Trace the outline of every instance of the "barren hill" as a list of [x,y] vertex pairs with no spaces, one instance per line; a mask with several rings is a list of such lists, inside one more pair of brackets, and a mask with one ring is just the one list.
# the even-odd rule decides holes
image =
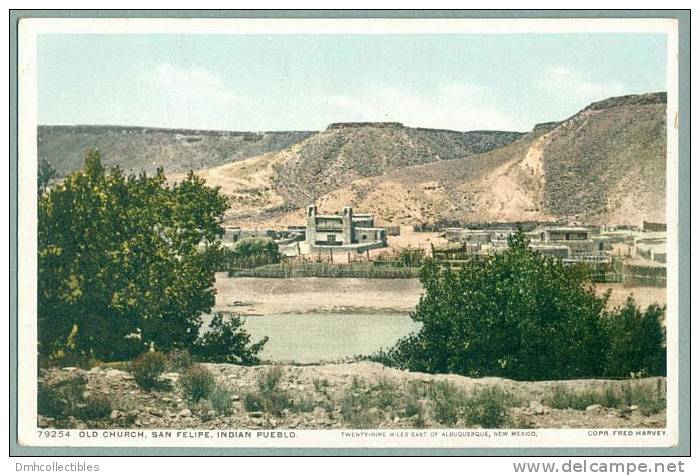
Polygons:
[[473,131],[465,132],[405,127],[397,123],[333,123],[325,130],[282,151],[208,169],[199,172],[210,184],[219,186],[235,200],[230,219],[236,221],[243,219],[259,224],[261,220],[276,219],[289,212],[299,209],[331,192],[342,189],[357,180],[379,176],[411,166],[472,156],[504,146],[521,137],[523,133],[496,131]]
[[[431,160],[424,143],[399,142],[405,136],[388,133],[385,128],[361,129],[338,140],[335,154],[308,152],[322,146],[317,143],[324,135],[320,134],[266,159],[265,191],[254,205],[258,209],[241,209],[230,218],[241,221],[252,220],[261,223],[300,223],[303,219],[303,205],[314,200],[322,211],[336,211],[348,203],[363,211],[375,213],[381,222],[410,224],[455,220],[466,222],[538,220],[561,220],[597,223],[639,224],[642,220],[665,221],[666,121],[666,93],[651,94],[613,98],[592,104],[564,121],[541,124],[513,142],[478,155]],[[389,155],[386,150],[397,150],[399,155]],[[324,137],[336,137],[331,129]]]
[[314,134],[309,131],[249,132],[171,129],[119,126],[39,126],[37,130],[39,159],[47,159],[62,177],[81,168],[86,150],[90,148],[100,149],[105,165],[118,165],[124,169],[135,172],[144,171],[152,173],[161,165],[167,173],[207,168],[267,153],[281,150]]

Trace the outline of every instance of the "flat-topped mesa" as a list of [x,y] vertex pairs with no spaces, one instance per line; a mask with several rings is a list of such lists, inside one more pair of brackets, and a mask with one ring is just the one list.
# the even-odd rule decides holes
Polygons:
[[650,93],[634,95],[628,95],[609,98],[593,103],[586,107],[584,110],[601,110],[619,106],[649,105],[654,104],[667,104],[667,92],[656,92],[654,93]]
[[326,130],[328,131],[333,130],[349,129],[369,127],[378,128],[388,128],[399,129],[404,127],[402,123],[396,122],[341,122],[337,123],[333,123],[329,124]]

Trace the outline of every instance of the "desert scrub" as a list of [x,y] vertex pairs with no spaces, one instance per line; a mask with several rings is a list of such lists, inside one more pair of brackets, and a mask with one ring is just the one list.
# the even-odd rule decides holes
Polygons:
[[84,400],[84,394],[86,390],[86,381],[84,377],[79,375],[72,375],[50,385],[43,382],[39,382],[37,396],[37,405],[38,413],[45,416],[57,419],[63,419],[69,416],[75,416]]
[[226,387],[219,385],[214,388],[209,397],[208,400],[211,404],[213,409],[217,414],[226,416],[233,414],[233,393]]
[[313,411],[316,405],[314,399],[307,395],[302,395],[293,399],[291,410],[296,413],[309,413]]
[[621,383],[617,388],[612,384],[607,385],[604,389],[580,391],[571,390],[562,385],[558,385],[549,391],[542,400],[543,404],[556,409],[565,409],[584,410],[591,405],[600,405],[607,408],[618,408],[625,409],[631,406],[637,406],[642,414],[646,416],[658,413],[666,408],[666,390],[665,381],[659,378],[650,382],[633,381]]
[[192,403],[196,403],[200,400],[208,398],[216,386],[215,377],[208,369],[201,365],[193,365],[183,373],[179,380],[179,384],[186,399]]
[[445,382],[439,382],[431,387],[430,396],[432,403],[432,411],[434,420],[440,423],[448,426],[452,426],[456,424],[459,418],[460,408],[463,406],[467,396],[451,383]]
[[517,401],[506,391],[497,387],[491,387],[479,390],[476,390],[464,401],[462,410],[466,424],[470,426],[477,426],[490,429],[497,428],[502,428],[511,424],[511,420],[509,416],[509,409],[517,405]]
[[282,416],[284,409],[294,410],[294,403],[284,390],[278,388],[283,376],[283,370],[279,367],[272,367],[266,372],[260,375],[257,382],[257,391],[248,391],[243,396],[243,401],[244,407],[248,412],[261,411],[272,414],[276,416]]
[[166,370],[166,358],[161,352],[155,351],[149,351],[142,354],[133,361],[130,369],[136,383],[145,390],[151,390],[161,385],[160,375]]
[[217,413],[214,408],[213,404],[208,400],[203,399],[196,402],[197,403],[190,402],[191,404],[190,408],[193,414],[199,418],[202,422],[206,422],[211,420],[215,417]]
[[87,397],[82,405],[78,409],[76,416],[82,420],[87,421],[99,421],[109,419],[113,409],[112,405],[112,401],[109,396],[102,394],[95,394]]
[[325,394],[329,385],[329,383],[327,379],[323,378],[314,378],[313,380],[313,384],[316,391],[316,392]]

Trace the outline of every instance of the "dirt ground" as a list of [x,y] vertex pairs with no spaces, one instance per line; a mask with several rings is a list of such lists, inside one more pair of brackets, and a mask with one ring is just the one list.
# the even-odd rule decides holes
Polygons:
[[375,313],[398,312],[407,313],[415,309],[423,288],[417,279],[371,279],[349,278],[293,278],[281,279],[259,278],[229,278],[223,273],[219,273],[216,282],[217,293],[215,311],[235,312],[244,315],[271,315],[291,313],[328,312],[342,312],[347,311]]
[[[47,415],[39,415],[38,426],[42,428],[119,428],[199,428],[218,429],[271,428],[411,428],[480,427],[461,418],[451,423],[440,423],[434,402],[429,395],[420,393],[421,388],[434,388],[439,382],[448,383],[465,393],[487,388],[498,388],[514,398],[507,411],[510,420],[503,425],[514,428],[663,428],[666,423],[666,411],[644,412],[642,397],[654,396],[665,390],[665,378],[650,378],[633,381],[579,380],[521,382],[499,378],[471,378],[455,375],[434,375],[404,371],[369,362],[357,362],[308,366],[278,366],[280,378],[274,392],[285,397],[282,411],[254,410],[245,403],[251,393],[257,392],[262,377],[272,371],[270,366],[243,367],[229,364],[204,364],[216,378],[216,383],[232,392],[232,406],[226,414],[212,413],[210,406],[189,404],[179,384],[180,372],[169,372],[163,376],[168,385],[157,391],[144,391],[136,384],[132,375],[120,370],[96,367],[88,371],[72,368],[48,370],[40,375],[40,383],[52,385],[72,376],[81,376],[87,383],[86,394],[109,399],[111,411],[99,421],[87,421],[71,416],[65,421],[59,421]],[[576,393],[618,391],[625,385],[643,389],[627,406],[607,406],[595,404],[583,410],[548,407],[546,397],[557,388]],[[416,409],[409,414],[407,404],[412,400]],[[453,400],[450,405],[459,405],[461,400]]]
[[[235,312],[244,315],[268,315],[292,313],[327,312],[364,312],[368,313],[409,312],[415,309],[423,289],[418,279],[372,279],[350,278],[292,278],[282,279],[260,278],[228,278],[225,273],[218,273],[216,284],[217,292],[215,311]],[[654,303],[666,304],[666,289],[653,287],[633,287],[627,288],[619,284],[600,284],[597,288],[602,295],[607,289],[613,290],[608,304],[611,308],[622,305],[631,293],[642,308]]]

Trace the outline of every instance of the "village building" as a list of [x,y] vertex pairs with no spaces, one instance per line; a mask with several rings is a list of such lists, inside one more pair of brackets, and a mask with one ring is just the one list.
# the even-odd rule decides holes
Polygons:
[[345,207],[341,214],[319,214],[316,205],[312,205],[307,208],[306,243],[310,252],[332,249],[346,251],[354,251],[360,253],[370,249],[381,248],[387,245],[385,228],[374,227],[374,216],[369,214],[354,214],[352,207]]

